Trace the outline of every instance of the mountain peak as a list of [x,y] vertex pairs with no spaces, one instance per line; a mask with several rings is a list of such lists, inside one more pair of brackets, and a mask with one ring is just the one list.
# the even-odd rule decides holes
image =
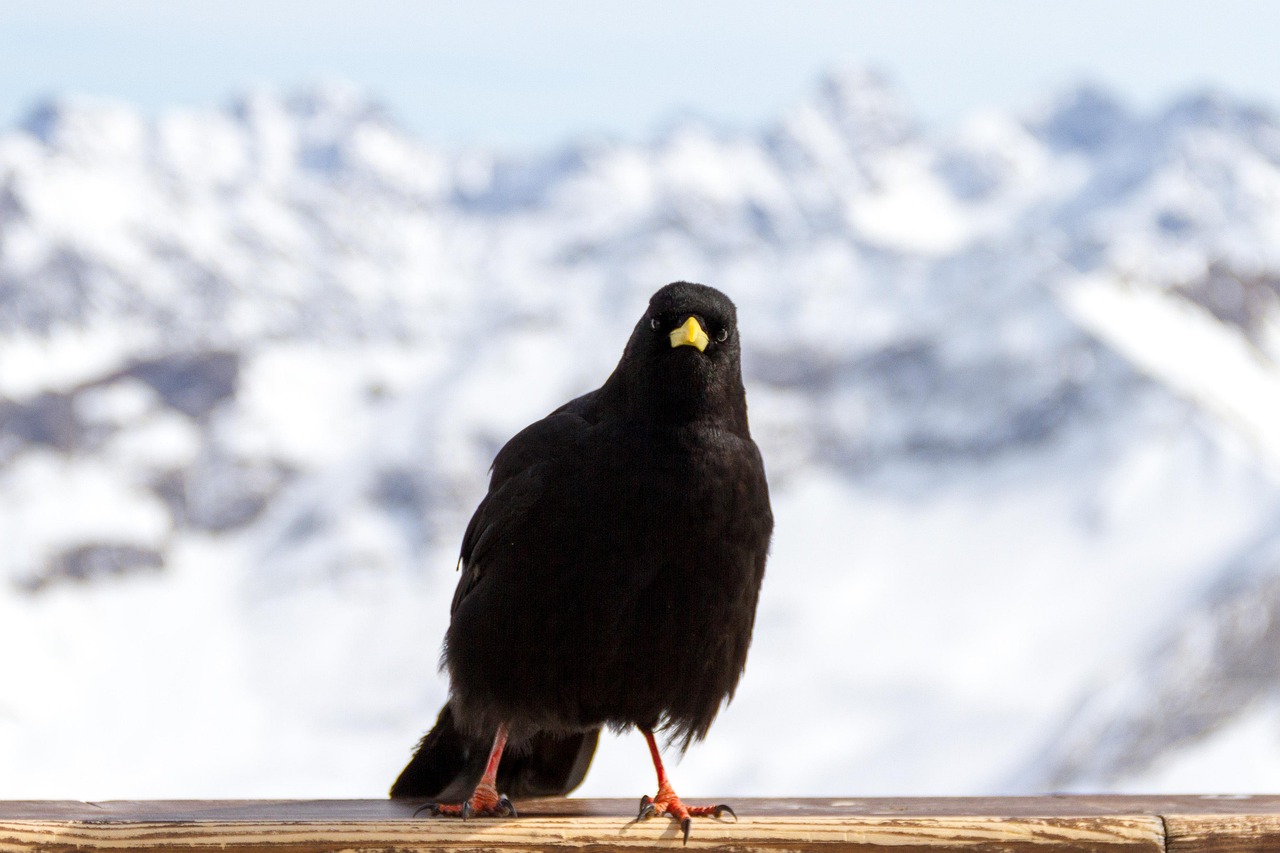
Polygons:
[[913,132],[913,125],[904,101],[886,76],[874,69],[862,67],[850,67],[830,71],[820,82],[813,104],[842,131],[845,136],[859,148],[896,144],[908,138]]
[[129,159],[136,158],[145,148],[148,122],[141,112],[131,106],[114,101],[75,96],[59,95],[37,102],[20,123],[21,128],[48,147],[93,157],[104,156]]
[[317,81],[287,92],[266,88],[253,89],[233,99],[230,112],[238,119],[249,124],[270,116],[283,117],[297,123],[301,128],[330,133],[349,129],[364,123],[385,125],[393,123],[386,108],[366,90],[349,81],[338,79]]
[[798,102],[767,135],[768,144],[780,161],[790,166],[806,168],[820,164],[821,169],[860,172],[868,155],[902,144],[914,135],[914,125],[902,100],[883,75],[875,70],[855,67],[835,70],[823,77],[812,94]]
[[295,163],[305,171],[327,175],[334,175],[367,165],[370,158],[413,159],[416,144],[393,119],[387,109],[365,89],[345,80],[323,80],[286,92],[265,88],[252,90],[234,99],[228,109],[233,120],[243,127],[265,158],[283,168],[283,164]]
[[330,120],[340,119],[351,123],[364,122],[387,123],[391,121],[388,111],[369,91],[350,81],[342,79],[328,79],[314,82],[290,93],[285,99],[285,104],[294,115],[305,120]]
[[1069,89],[1055,97],[1027,122],[1030,129],[1056,150],[1079,150],[1095,152],[1105,147],[1130,128],[1134,120],[1128,109],[1111,91],[1096,83],[1088,82]]
[[1175,100],[1161,115],[1160,120],[1167,130],[1183,127],[1208,127],[1250,135],[1262,129],[1276,126],[1275,117],[1267,108],[1242,101],[1222,91],[1210,89],[1205,89]]

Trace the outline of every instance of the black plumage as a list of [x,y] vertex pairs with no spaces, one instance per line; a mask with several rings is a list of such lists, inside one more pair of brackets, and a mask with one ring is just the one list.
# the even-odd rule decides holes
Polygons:
[[479,784],[462,814],[515,812],[489,789],[513,796],[565,794],[584,777],[601,726],[639,727],[649,738],[661,788],[648,813],[671,813],[688,828],[688,814],[721,813],[716,809],[683,806],[668,785],[651,733],[663,729],[681,749],[704,736],[723,703],[732,696],[745,664],[773,524],[763,463],[749,432],[734,304],[711,287],[678,281],[659,290],[633,332],[617,367],[601,388],[577,398],[512,437],[494,460],[490,486],[465,532],[443,659],[451,681],[449,702],[392,789],[392,795],[458,800]]
[[[421,740],[412,759],[397,779],[391,791],[393,798],[421,797],[459,803],[471,794],[481,779],[493,739],[493,731],[481,737],[463,733],[455,723],[451,703],[446,703],[433,727]],[[597,744],[599,729],[584,732],[539,732],[519,748],[503,756],[496,779],[496,788],[508,797],[561,796],[576,788],[585,776]]]

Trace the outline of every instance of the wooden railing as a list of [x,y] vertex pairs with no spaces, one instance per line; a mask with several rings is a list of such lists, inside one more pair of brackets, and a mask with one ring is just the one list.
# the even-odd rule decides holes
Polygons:
[[[148,850],[308,851],[466,851],[576,849],[604,851],[652,847],[681,848],[681,838],[674,821],[658,818],[634,823],[637,803],[623,800],[547,799],[517,801],[520,818],[459,820],[414,815],[415,804],[385,800],[279,801],[0,801],[0,851]],[[1280,796],[1216,797],[1055,796],[1051,797],[905,799],[728,799],[738,812],[739,820],[695,819],[688,848],[747,850],[970,851],[1133,851],[1183,853],[1280,850]]]

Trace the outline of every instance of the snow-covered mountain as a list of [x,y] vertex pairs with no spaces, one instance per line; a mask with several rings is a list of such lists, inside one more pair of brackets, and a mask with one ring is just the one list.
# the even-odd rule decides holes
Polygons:
[[[882,77],[856,70],[828,77],[767,128],[738,132],[683,119],[642,143],[587,139],[550,152],[441,151],[410,136],[364,92],[333,84],[285,96],[257,91],[220,110],[175,111],[151,120],[126,105],[55,99],[0,136],[0,552],[0,797],[381,796],[445,695],[436,667],[459,540],[497,447],[524,424],[604,380],[651,291],[677,278],[716,284],[739,302],[752,421],[770,472],[778,525],[750,663],[736,700],[675,772],[682,791],[733,794],[964,794],[1073,788],[1262,790],[1280,786],[1280,672],[1274,663],[1280,583],[1280,121],[1265,110],[1206,93],[1143,116],[1088,85],[1015,115],[982,114],[947,132],[924,131]],[[652,787],[641,740],[605,741],[582,793],[631,797]]]

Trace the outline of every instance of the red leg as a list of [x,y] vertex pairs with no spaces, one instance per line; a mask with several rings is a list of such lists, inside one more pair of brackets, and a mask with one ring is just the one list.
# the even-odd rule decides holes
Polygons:
[[445,804],[433,804],[429,807],[434,815],[461,816],[464,820],[470,817],[516,816],[516,810],[509,800],[498,792],[496,786],[496,776],[501,757],[509,734],[504,723],[498,727],[484,772],[471,797],[465,802],[459,805]]
[[646,795],[642,797],[638,820],[654,816],[669,815],[680,822],[686,845],[689,837],[691,826],[691,816],[713,816],[718,818],[726,814],[737,817],[732,808],[725,804],[719,804],[712,806],[686,806],[675,793],[666,774],[659,750],[652,731],[646,729],[642,729],[648,744],[657,776],[658,790],[656,797],[651,798]]

